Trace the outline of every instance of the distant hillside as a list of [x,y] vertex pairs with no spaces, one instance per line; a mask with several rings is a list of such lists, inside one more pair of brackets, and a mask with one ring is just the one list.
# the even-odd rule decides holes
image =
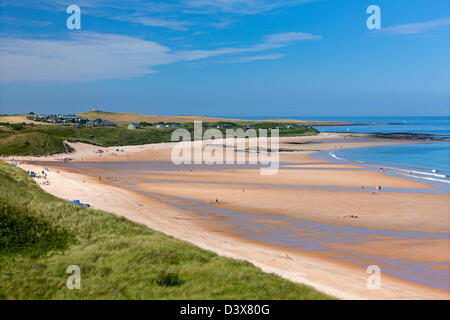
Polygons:
[[334,122],[308,121],[288,119],[279,119],[257,120],[251,120],[235,119],[214,117],[194,116],[187,115],[179,116],[171,116],[149,115],[129,113],[117,113],[93,110],[87,112],[79,113],[78,116],[92,120],[99,118],[108,120],[122,125],[126,125],[133,122],[139,123],[142,122],[154,123],[161,122],[169,123],[170,122],[187,123],[195,121],[212,122],[218,122],[222,121],[227,122],[249,123],[264,122],[269,122],[284,123],[288,122],[307,125],[346,124],[345,122]]
[[[37,122],[32,120],[28,120],[26,117],[30,115],[28,114],[22,114],[18,115],[0,115],[0,123],[8,123],[12,124],[25,123],[32,123],[36,124]],[[52,125],[54,124],[46,123],[41,123],[44,124]]]
[[[83,126],[72,123],[61,123],[49,124],[45,122],[38,121],[31,123],[21,123],[16,116],[11,117],[16,123],[0,122],[0,155],[47,155],[71,151],[64,143],[64,139],[70,142],[82,142],[105,147],[113,146],[136,145],[155,143],[170,142],[174,130],[181,127],[180,125],[155,126],[148,122],[158,122],[163,120],[167,122],[188,122],[188,116],[182,116],[184,121],[180,121],[178,117],[141,116],[130,114],[112,114],[100,112],[91,112],[89,117],[105,119],[105,115],[111,121],[118,122],[119,126]],[[320,132],[311,126],[305,126],[304,123],[294,122],[253,121],[250,127],[256,130],[278,128],[280,136],[294,136],[315,135]],[[194,130],[193,119],[203,119],[203,129],[216,128],[226,135],[226,129],[248,129],[249,122],[244,120],[236,121],[210,121],[215,118],[195,117],[190,117],[190,123],[185,123],[182,127],[192,133]],[[140,128],[131,130],[126,126],[127,122],[141,122]],[[0,117],[0,120],[8,117]]]
[[213,122],[224,121],[232,121],[237,122],[242,120],[231,119],[217,118],[213,117],[191,116],[170,116],[148,115],[129,113],[117,113],[101,111],[89,111],[87,112],[79,113],[78,116],[92,120],[99,118],[108,120],[123,125],[135,122],[135,123],[146,122],[150,123],[165,122],[169,123],[170,122],[187,123],[195,121]]

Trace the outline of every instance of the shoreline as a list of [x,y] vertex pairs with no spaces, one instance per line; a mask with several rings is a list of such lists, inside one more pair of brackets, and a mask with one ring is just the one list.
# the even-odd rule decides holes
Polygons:
[[[446,137],[441,137],[443,136],[437,134],[417,133],[404,133],[400,132],[396,133],[395,132],[391,133],[376,132],[370,133],[365,133],[357,132],[348,131],[344,132],[327,132],[329,133],[344,134],[355,135],[359,137],[364,137],[378,139],[406,140],[411,140],[421,142],[431,142],[450,141],[450,138]],[[362,124],[365,125],[385,125],[383,124]],[[335,125],[338,126],[346,126],[344,125]],[[322,126],[327,128],[327,125]],[[359,124],[354,124],[355,126]],[[333,124],[329,126],[334,126]]]
[[[368,160],[358,160],[344,156],[344,158],[338,157],[336,154],[339,150],[328,151],[323,151],[317,152],[311,155],[312,158],[318,158],[326,160],[336,164],[360,166],[370,169],[378,169],[382,168],[386,174],[396,177],[400,177],[406,179],[419,182],[423,182],[437,189],[433,192],[449,194],[450,192],[450,185],[449,175],[442,171],[428,168],[403,165],[380,161],[380,162]],[[436,143],[439,141],[433,141],[431,142],[423,142],[420,144]],[[350,148],[349,151],[356,150],[360,148]]]
[[[248,260],[267,272],[274,272],[290,280],[310,285],[324,292],[343,299],[419,299],[423,298],[440,299],[449,299],[449,291],[432,288],[409,282],[383,274],[383,290],[367,290],[365,286],[367,275],[364,268],[297,250],[291,250],[239,237],[220,227],[220,221],[199,217],[193,212],[189,214],[165,205],[110,183],[64,169],[50,169],[49,178],[51,185],[40,185],[46,191],[65,199],[76,195],[96,208],[127,217],[129,219],[145,224],[150,227],[225,256]],[[146,152],[152,155],[153,159],[163,158],[167,155],[164,149],[171,146],[149,145],[143,148],[139,146],[126,147],[127,154],[93,159],[105,162],[121,160],[143,160],[137,154]],[[404,184],[409,187],[420,184],[408,183],[395,179],[383,179],[389,184]],[[338,165],[325,161],[318,161],[332,171]],[[309,140],[313,141],[330,135],[323,135],[314,137],[301,137],[301,141]],[[24,168],[40,168],[40,164],[20,164]],[[285,156],[288,158],[299,157],[303,150]],[[78,153],[79,162],[85,162],[86,153]],[[300,164],[307,162],[310,152],[306,152]],[[299,138],[283,138],[285,143]],[[250,174],[245,177],[254,179]],[[146,214],[148,208],[152,214]],[[342,135],[331,135],[336,138]],[[242,204],[234,204],[242,208]]]

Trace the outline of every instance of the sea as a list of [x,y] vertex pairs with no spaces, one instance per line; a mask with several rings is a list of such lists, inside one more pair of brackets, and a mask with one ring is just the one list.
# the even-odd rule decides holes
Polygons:
[[[335,161],[353,161],[364,165],[389,169],[398,174],[432,182],[450,184],[450,141],[432,141],[426,142],[420,142],[413,144],[390,146],[380,146],[338,150],[328,154],[328,158]],[[283,117],[284,119],[288,118],[302,120],[327,121],[341,121],[356,124],[361,123],[365,125],[337,126],[315,126],[321,132],[374,133],[393,133],[426,134],[433,138],[450,138],[450,116],[406,117],[340,117],[322,116],[312,117],[307,116],[303,117]],[[273,117],[246,117],[251,120],[258,120],[273,119]]]

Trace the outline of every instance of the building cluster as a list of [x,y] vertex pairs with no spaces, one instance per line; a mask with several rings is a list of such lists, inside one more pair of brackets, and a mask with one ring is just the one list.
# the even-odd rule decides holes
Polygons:
[[97,119],[97,120],[90,121],[92,120],[87,120],[84,125],[84,126],[89,127],[115,127],[117,124],[108,120]]
[[292,129],[295,127],[293,125],[289,124],[287,125],[281,126],[277,126],[273,128],[270,128],[270,130],[279,129],[277,130]]
[[156,128],[169,128],[182,127],[186,127],[186,124],[180,123],[167,123],[161,122],[154,124],[146,122],[142,122],[140,123],[130,123],[127,127],[128,129],[133,130],[139,129],[142,127],[149,126],[153,126]]
[[182,123],[170,123],[158,122],[160,123],[156,123],[155,126],[157,128],[168,128],[181,127],[185,127],[186,125]]
[[224,124],[220,124],[215,127],[217,128],[232,128],[234,125],[230,123],[226,123]]
[[71,124],[81,126],[91,127],[102,126],[116,126],[116,123],[112,122],[108,120],[97,119],[95,120],[91,120],[84,118],[71,114],[66,115],[58,114],[54,114],[50,115],[28,115],[26,119],[40,122],[51,123]]

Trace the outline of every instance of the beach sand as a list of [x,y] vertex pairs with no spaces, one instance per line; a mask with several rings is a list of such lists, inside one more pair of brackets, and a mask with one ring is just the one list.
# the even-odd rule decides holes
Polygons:
[[[347,134],[322,134],[314,137],[299,137],[281,138],[279,147],[291,150],[280,154],[280,162],[290,162],[289,169],[281,169],[276,176],[262,176],[258,169],[186,170],[150,170],[138,175],[133,171],[120,174],[137,184],[128,184],[121,180],[107,179],[119,173],[97,166],[92,168],[63,166],[59,161],[68,157],[75,160],[102,162],[170,161],[171,144],[118,147],[122,151],[116,152],[114,148],[100,148],[79,143],[70,145],[77,151],[70,155],[43,157],[37,160],[47,161],[49,185],[41,185],[45,191],[67,200],[78,199],[95,207],[127,218],[222,255],[249,261],[267,272],[272,272],[290,280],[310,285],[325,293],[344,299],[450,299],[450,292],[408,281],[382,273],[382,287],[375,290],[367,289],[367,270],[360,265],[329,258],[329,251],[318,252],[280,246],[242,236],[221,217],[200,215],[194,210],[186,210],[143,195],[147,193],[211,203],[222,209],[248,214],[257,219],[264,220],[268,214],[332,225],[406,232],[427,232],[435,234],[449,234],[449,196],[445,194],[424,193],[416,190],[434,190],[432,186],[419,182],[391,176],[355,165],[338,164],[310,157],[311,152],[364,146],[411,143],[406,141],[359,139]],[[449,240],[445,238],[423,240],[386,237],[375,240],[368,238],[356,243],[327,243],[328,250],[345,249],[361,255],[368,254],[438,264],[450,261]],[[43,164],[24,162],[18,165],[27,170],[42,171]],[[394,189],[373,194],[372,190],[379,185]],[[15,157],[13,161],[36,161],[28,157]],[[103,149],[103,154],[93,154],[97,149]],[[404,191],[395,191],[397,187]]]

